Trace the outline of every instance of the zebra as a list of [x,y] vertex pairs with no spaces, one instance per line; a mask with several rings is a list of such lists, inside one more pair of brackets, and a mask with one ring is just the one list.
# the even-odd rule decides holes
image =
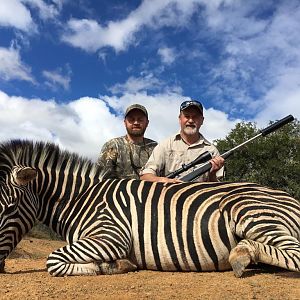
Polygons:
[[47,270],[52,276],[118,274],[143,269],[163,271],[220,271],[233,270],[235,277],[242,277],[248,266],[257,263],[262,263],[284,268],[291,271],[300,271],[300,203],[285,192],[247,182],[161,183],[129,179],[102,179],[103,171],[90,160],[60,148],[52,143],[13,140],[0,143],[0,272],[5,272],[5,259],[38,220],[56,232],[66,241],[66,245],[50,253],[47,259]]

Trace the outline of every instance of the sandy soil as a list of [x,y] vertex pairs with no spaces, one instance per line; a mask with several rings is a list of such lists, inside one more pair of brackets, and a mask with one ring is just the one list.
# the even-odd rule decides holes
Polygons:
[[61,246],[64,242],[27,238],[22,241],[6,261],[6,273],[0,275],[0,299],[130,299],[300,299],[300,274],[272,268],[259,269],[255,268],[249,270],[244,278],[236,279],[231,271],[219,273],[215,272],[203,273],[184,273],[141,271],[122,275],[104,276],[88,276],[55,278],[49,275],[45,268],[46,257],[53,250]]

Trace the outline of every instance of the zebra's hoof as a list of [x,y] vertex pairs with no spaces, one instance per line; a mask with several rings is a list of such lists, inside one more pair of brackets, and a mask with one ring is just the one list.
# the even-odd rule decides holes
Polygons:
[[135,271],[136,269],[137,271],[137,266],[130,262],[129,260],[125,259],[121,259],[111,262],[104,262],[100,264],[101,274],[106,275],[121,274]]
[[[243,274],[246,268],[245,265],[244,261],[235,261],[231,262],[231,265],[235,276],[238,278],[242,277]],[[247,263],[246,265],[248,265]]]
[[123,270],[125,272],[121,272],[123,273],[132,272],[137,270],[137,266],[130,261],[126,259],[119,259],[121,260],[117,260],[116,263],[117,267],[119,270]]
[[239,278],[242,276],[246,268],[251,262],[251,256],[248,249],[245,247],[235,247],[231,252],[229,257],[229,261],[233,270],[235,276]]

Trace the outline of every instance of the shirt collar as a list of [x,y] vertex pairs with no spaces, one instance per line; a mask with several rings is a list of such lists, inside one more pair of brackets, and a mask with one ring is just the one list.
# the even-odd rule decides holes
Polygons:
[[[200,132],[200,136],[198,141],[193,144],[194,145],[200,145],[202,144],[211,145],[211,143],[205,139],[201,133]],[[182,140],[184,142],[180,134],[180,132],[178,132],[178,133],[174,135],[174,141],[177,140]]]

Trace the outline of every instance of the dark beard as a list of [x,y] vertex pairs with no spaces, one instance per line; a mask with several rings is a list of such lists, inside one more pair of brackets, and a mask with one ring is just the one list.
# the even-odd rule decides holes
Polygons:
[[127,133],[131,136],[138,137],[143,137],[145,132],[146,128],[145,129],[141,128],[142,129],[136,130],[127,129]]

